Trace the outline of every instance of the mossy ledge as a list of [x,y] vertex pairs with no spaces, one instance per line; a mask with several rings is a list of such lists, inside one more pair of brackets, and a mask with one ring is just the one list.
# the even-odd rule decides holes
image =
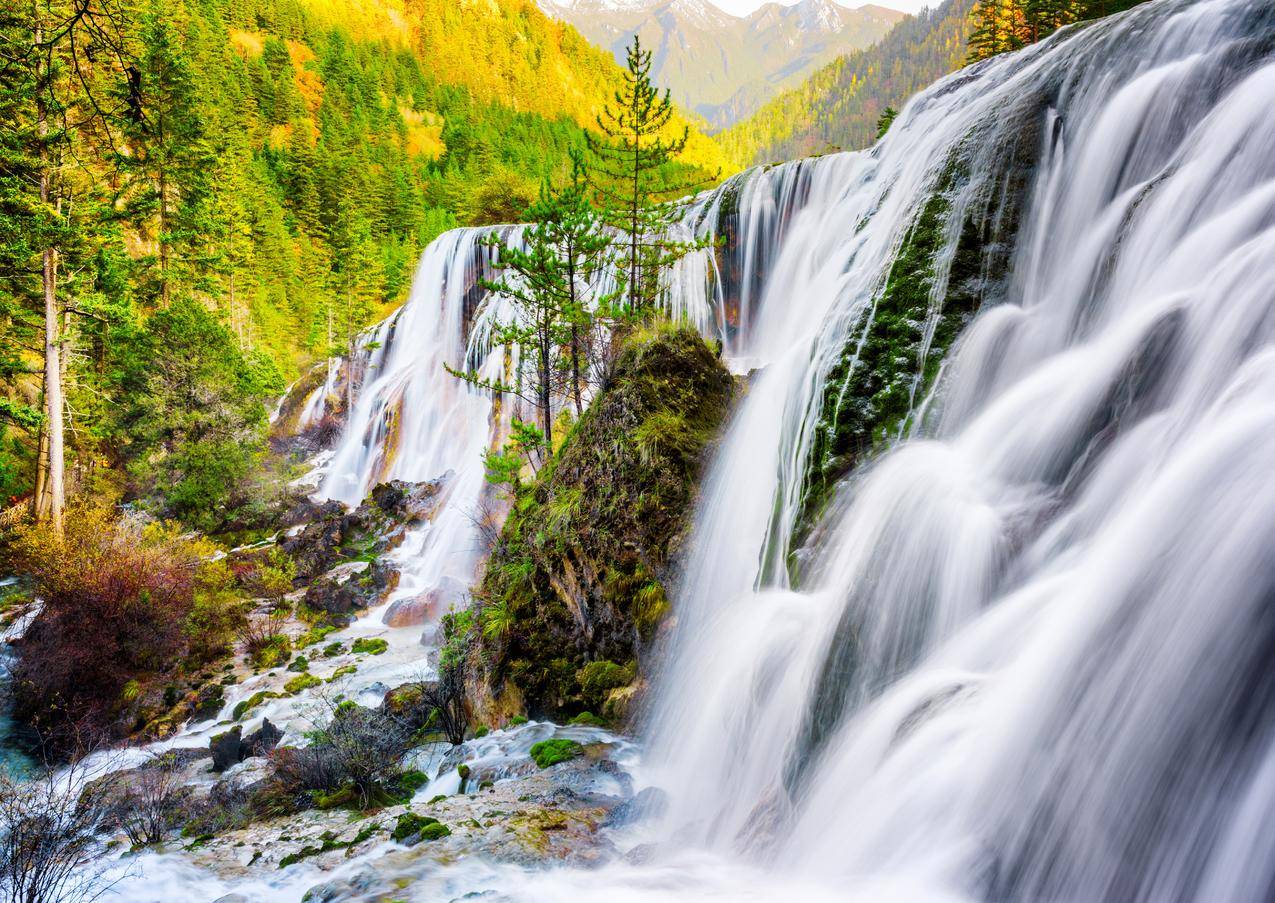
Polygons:
[[917,408],[935,386],[942,363],[965,327],[982,307],[1003,301],[1011,256],[1042,144],[1051,89],[1043,88],[1018,100],[1004,111],[995,131],[988,131],[988,123],[974,130],[953,152],[902,241],[868,318],[848,335],[844,349],[826,378],[803,481],[803,501],[794,548],[803,542],[829,502],[835,484],[859,463],[910,430]]
[[520,698],[529,712],[567,716],[588,710],[621,720],[625,713],[607,705],[608,694],[635,679],[638,659],[669,610],[666,587],[677,549],[689,523],[707,449],[722,428],[733,394],[733,378],[705,343],[692,329],[664,324],[638,330],[624,341],[610,378],[535,482],[518,493],[475,594],[479,697],[493,699],[505,694]]

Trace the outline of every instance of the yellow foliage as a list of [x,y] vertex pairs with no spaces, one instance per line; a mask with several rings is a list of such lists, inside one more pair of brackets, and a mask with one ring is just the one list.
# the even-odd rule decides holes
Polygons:
[[238,29],[230,29],[230,38],[232,47],[242,55],[251,58],[259,57],[263,51],[264,41],[261,35],[255,32]]
[[401,105],[399,111],[407,128],[404,143],[404,150],[407,154],[432,159],[440,159],[446,150],[446,146],[442,138],[444,118],[430,111],[419,112]]

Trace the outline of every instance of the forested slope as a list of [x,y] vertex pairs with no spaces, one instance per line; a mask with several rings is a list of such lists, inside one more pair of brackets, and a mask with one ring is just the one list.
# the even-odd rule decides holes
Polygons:
[[803,84],[776,97],[748,119],[719,134],[718,141],[730,156],[752,163],[775,162],[837,149],[855,149],[868,146],[876,137],[878,120],[887,107],[898,107],[914,93],[963,64],[967,53],[968,19],[975,0],[948,0],[940,5],[903,20],[877,45],[838,58],[810,76]]
[[[452,225],[516,220],[545,178],[559,173],[619,76],[613,60],[524,0],[208,0],[94,7],[98,32],[79,23],[91,46],[57,44],[58,29],[80,6],[61,0],[42,0],[0,18],[6,60],[50,56],[46,72],[13,64],[0,73],[0,341],[0,502],[29,493],[36,481],[43,406],[40,349],[44,336],[40,246],[54,247],[71,489],[126,472],[133,491],[191,480],[186,451],[207,458],[203,502],[215,498],[260,446],[265,402],[308,362],[345,346],[350,336],[404,298],[419,250]],[[682,159],[712,171],[725,166],[719,147],[696,133]],[[42,174],[48,175],[48,199],[34,189]]]

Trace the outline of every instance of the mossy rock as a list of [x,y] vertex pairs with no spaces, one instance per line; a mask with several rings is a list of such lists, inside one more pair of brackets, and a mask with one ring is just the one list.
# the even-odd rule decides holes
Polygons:
[[607,722],[602,718],[597,716],[590,712],[586,711],[571,718],[568,723],[572,725],[581,725],[599,727],[603,728],[607,726]]
[[379,655],[384,653],[388,647],[388,642],[382,638],[359,638],[354,641],[350,651],[356,654],[364,654]]
[[289,663],[286,669],[291,672],[305,672],[309,670],[309,662],[305,655],[299,655]]
[[399,817],[391,834],[394,841],[401,843],[407,843],[413,841],[430,841],[451,835],[451,831],[437,819],[429,816],[423,816],[409,811]]
[[344,677],[356,673],[358,669],[356,665],[350,664],[338,668],[326,679],[325,683],[331,683]]
[[237,703],[232,712],[232,720],[236,721],[240,720],[250,711],[268,699],[275,698],[281,698],[281,694],[271,691],[257,691],[248,698]]
[[317,686],[324,682],[310,673],[303,673],[285,683],[284,688],[285,692],[290,695],[294,695],[306,689]]
[[544,769],[583,755],[583,746],[576,741],[564,738],[554,738],[534,744],[530,750],[530,756],[540,769]]
[[[493,615],[472,630],[472,653],[497,697],[511,684],[522,703],[535,711],[556,715],[586,708],[598,712],[610,689],[634,681],[635,667],[622,682],[612,670],[631,667],[670,611],[664,581],[671,556],[688,528],[704,461],[726,418],[734,390],[733,378],[702,339],[691,329],[659,324],[634,331],[624,340],[607,385],[567,435],[557,454],[541,470],[534,485],[521,487],[475,595]],[[610,662],[610,673],[586,669],[592,662]],[[511,624],[512,630],[480,629],[491,624]]]

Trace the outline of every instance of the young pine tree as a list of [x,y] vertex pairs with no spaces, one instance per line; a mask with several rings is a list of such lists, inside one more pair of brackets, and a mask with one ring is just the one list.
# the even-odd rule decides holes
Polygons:
[[668,266],[701,244],[671,240],[668,229],[679,218],[679,206],[667,202],[707,183],[707,179],[680,180],[674,172],[677,159],[687,145],[689,129],[669,138],[674,112],[668,90],[662,92],[651,81],[652,54],[643,49],[636,34],[628,52],[623,84],[596,120],[602,135],[585,133],[593,160],[592,183],[600,199],[604,219],[622,238],[617,259],[624,271],[626,305],[630,313],[640,313],[656,305],[661,291],[661,275]]
[[552,436],[552,407],[555,394],[562,392],[572,398],[578,414],[583,411],[583,387],[588,379],[596,308],[608,305],[610,298],[598,298],[594,292],[597,275],[606,264],[611,240],[589,200],[589,190],[580,156],[574,155],[570,180],[557,191],[544,186],[525,216],[533,223],[524,230],[522,243],[510,242],[507,237],[492,236],[489,243],[498,248],[497,265],[506,275],[500,280],[483,282],[484,289],[510,300],[515,313],[511,322],[499,324],[496,340],[518,348],[521,369],[530,375],[512,386],[485,380],[474,372],[450,371],[475,385],[519,396],[536,408],[538,425],[546,438]]

